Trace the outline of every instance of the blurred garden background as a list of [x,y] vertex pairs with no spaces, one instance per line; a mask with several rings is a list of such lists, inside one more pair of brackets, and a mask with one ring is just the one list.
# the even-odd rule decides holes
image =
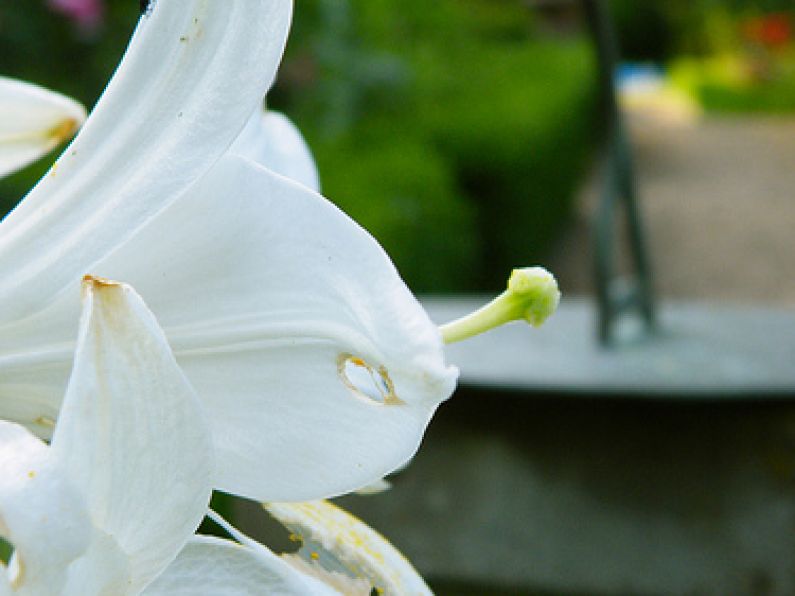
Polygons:
[[[268,106],[287,114],[301,129],[316,157],[324,194],[372,233],[385,247],[410,287],[422,294],[500,291],[512,266],[544,263],[560,276],[564,295],[591,294],[593,269],[589,233],[599,163],[606,131],[594,50],[579,2],[556,0],[297,0],[292,34]],[[785,398],[772,406],[736,401],[687,404],[658,394],[653,402],[564,399],[479,388],[443,406],[414,465],[397,478],[391,494],[345,503],[391,537],[444,594],[658,594],[679,593],[786,594],[795,592],[795,420]],[[616,75],[638,165],[641,209],[646,214],[657,288],[666,297],[795,306],[795,168],[795,8],[791,0],[614,0],[608,3],[624,62]],[[68,0],[2,0],[0,7],[0,73],[35,82],[93,105],[117,63],[139,16],[134,0],[95,0],[91,14],[77,13]],[[48,168],[55,154],[0,183],[1,208],[10,209]],[[743,368],[740,355],[726,369]]]
[[[575,3],[522,0],[299,0],[284,64],[267,103],[295,119],[316,155],[325,194],[374,234],[391,254],[410,286],[420,293],[499,289],[507,269],[518,263],[544,262],[572,215],[573,201],[589,168],[600,133],[593,53]],[[709,111],[788,111],[795,108],[795,53],[790,2],[783,0],[637,2],[618,0],[612,3],[624,60],[651,61],[666,71],[675,85]],[[0,73],[34,81],[93,105],[110,75],[138,18],[138,3],[128,0],[77,2],[66,0],[30,0],[0,5]],[[0,186],[2,205],[8,209],[46,168],[52,156]],[[69,6],[96,5],[88,13]]]

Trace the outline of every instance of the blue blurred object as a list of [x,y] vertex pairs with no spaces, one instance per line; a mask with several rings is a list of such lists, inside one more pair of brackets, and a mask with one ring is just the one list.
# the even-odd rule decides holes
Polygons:
[[614,72],[615,82],[618,88],[628,84],[647,83],[662,83],[665,79],[666,75],[665,71],[661,65],[649,62],[622,62],[615,67]]

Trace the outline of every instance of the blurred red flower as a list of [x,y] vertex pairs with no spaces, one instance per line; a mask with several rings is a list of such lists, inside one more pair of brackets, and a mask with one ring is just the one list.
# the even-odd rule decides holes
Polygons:
[[743,26],[743,35],[749,40],[769,48],[779,48],[788,44],[792,41],[792,18],[790,14],[781,12],[783,13],[772,13],[764,16],[748,19]]

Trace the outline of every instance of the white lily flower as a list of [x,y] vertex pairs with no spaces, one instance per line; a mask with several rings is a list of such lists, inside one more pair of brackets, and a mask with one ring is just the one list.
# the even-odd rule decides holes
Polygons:
[[212,443],[199,400],[176,363],[164,335],[139,296],[127,285],[90,278],[84,282],[84,304],[72,373],[62,411],[50,447],[17,424],[0,420],[0,532],[15,548],[9,568],[0,567],[0,595],[35,596],[131,596],[139,594],[162,596],[180,594],[223,596],[263,594],[322,595],[339,593],[250,540],[245,550],[232,541],[192,534],[205,514],[211,491]]
[[67,97],[32,84],[0,76],[0,177],[3,177],[31,163],[71,137],[87,117],[82,105]]
[[142,19],[121,65],[84,127],[50,172],[0,225],[0,417],[20,422],[43,437],[51,431],[67,381],[74,342],[73,322],[79,309],[75,287],[85,272],[128,281],[142,294],[162,325],[179,363],[197,392],[211,427],[218,464],[213,474],[213,487],[261,500],[280,501],[316,499],[353,490],[382,477],[411,458],[434,411],[453,391],[458,371],[444,364],[442,338],[374,239],[320,195],[229,150],[273,80],[289,28],[290,0],[157,0]]

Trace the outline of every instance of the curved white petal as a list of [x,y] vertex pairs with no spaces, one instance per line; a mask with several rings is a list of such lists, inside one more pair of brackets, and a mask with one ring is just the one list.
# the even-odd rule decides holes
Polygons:
[[391,482],[385,478],[381,478],[356,490],[355,493],[362,496],[369,496],[384,493],[392,488]]
[[212,464],[211,442],[200,403],[177,365],[161,330],[139,296],[127,285],[90,278],[84,282],[84,308],[73,370],[50,450],[54,463],[86,496],[89,513],[100,536],[81,563],[81,569],[71,578],[77,587],[88,578],[100,578],[109,565],[107,543],[116,543],[129,560],[129,577],[122,583],[111,577],[115,593],[137,593],[169,564],[202,519],[209,499]]
[[93,526],[90,544],[86,552],[69,566],[67,580],[62,584],[52,584],[42,594],[51,594],[53,585],[62,586],[58,596],[132,596],[138,594],[129,589],[134,585],[131,568],[131,562],[114,537],[109,535]]
[[[96,111],[54,172],[0,227],[0,301],[0,413],[48,435],[67,376],[76,307],[71,288],[87,269],[136,284],[156,312],[207,409],[222,465],[215,486],[263,500],[302,500],[346,492],[372,482],[406,461],[415,451],[432,412],[453,390],[456,372],[444,366],[440,337],[375,241],[318,195],[231,154],[211,165],[258,102],[264,85],[251,83],[259,69],[272,75],[290,8],[286,0],[238,0],[226,3],[160,1],[141,25],[123,63]],[[275,34],[248,35],[270,15]],[[239,70],[228,67],[236,58],[243,63]],[[189,183],[207,168],[211,169],[193,185]]]
[[86,112],[82,105],[67,97],[35,85],[6,77],[0,76],[0,177],[5,176],[29,164],[71,137],[85,120]]
[[263,504],[267,511],[304,541],[301,554],[305,560],[311,561],[315,559],[323,561],[325,554],[330,556],[356,577],[364,577],[382,594],[414,596],[432,595],[431,590],[405,557],[381,535],[355,517],[327,501],[318,501],[303,503],[275,503]]
[[[217,488],[261,500],[309,500],[351,491],[384,476],[411,458],[437,405],[452,393],[458,371],[444,364],[440,334],[399,277],[387,256],[368,234],[322,197],[241,157],[230,155],[221,160],[201,182],[96,268],[98,274],[132,282],[157,315],[181,364],[203,403],[212,427],[220,465],[214,483]],[[35,428],[37,420],[58,408],[59,368],[70,344],[47,345],[49,335],[67,337],[73,304],[65,301],[0,337],[0,347],[9,350],[30,341],[30,353],[0,356],[0,414],[21,410],[12,392],[21,387],[47,407],[40,412],[29,409],[21,421]]]
[[283,114],[258,107],[251,116],[246,126],[230,149],[231,152],[250,159],[317,192],[320,188],[319,176],[313,156],[298,128]]
[[[374,239],[323,197],[241,157],[226,156],[200,184],[141,233],[98,266],[101,273],[131,280],[147,299],[167,333],[173,349],[208,411],[221,465],[214,484],[221,489],[262,500],[304,500],[348,492],[387,474],[412,456],[435,409],[454,389],[457,371],[445,366],[440,335]],[[145,259],[146,247],[158,245],[158,260]],[[360,363],[369,365],[372,378]]]
[[166,569],[164,573],[143,592],[143,596],[259,596],[263,594],[286,596],[340,596],[338,592],[301,573],[262,546],[258,548],[210,536],[196,536],[190,540],[174,562]]
[[[0,534],[13,543],[18,571],[12,585],[24,594],[48,593],[52,586],[64,586],[69,565],[83,554],[88,547],[91,536],[91,523],[83,495],[55,465],[45,444],[17,424],[0,421]],[[6,571],[0,566],[0,575]]]
[[177,198],[228,149],[270,85],[280,58],[288,29],[292,3],[288,0],[158,0],[140,23],[123,60],[105,92],[80,133],[51,171],[0,225],[0,322],[10,322],[41,310],[59,292],[91,269],[94,262],[134,234],[139,228]]

